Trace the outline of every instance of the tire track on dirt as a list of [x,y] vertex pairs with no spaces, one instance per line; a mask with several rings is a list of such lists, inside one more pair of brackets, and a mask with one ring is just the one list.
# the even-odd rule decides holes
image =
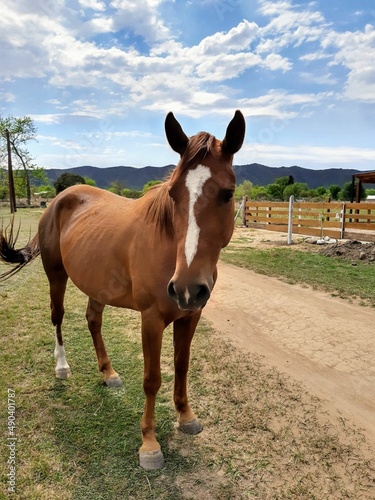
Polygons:
[[375,450],[375,345],[374,338],[375,310],[355,305],[326,293],[283,282],[275,278],[257,274],[255,272],[219,262],[219,277],[211,298],[204,310],[203,316],[210,321],[216,330],[232,341],[243,351],[247,351],[264,356],[264,361],[302,383],[308,391],[322,399],[324,407],[335,419],[337,412],[361,429]]

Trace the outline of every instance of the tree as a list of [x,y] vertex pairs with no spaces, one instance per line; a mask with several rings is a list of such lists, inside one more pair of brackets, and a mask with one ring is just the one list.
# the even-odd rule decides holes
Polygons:
[[252,182],[248,180],[244,180],[242,183],[237,186],[236,185],[234,196],[236,200],[240,200],[241,199],[245,196],[251,197],[253,186]]
[[[339,199],[342,201],[351,201],[351,199],[355,199],[356,191],[356,186],[354,186],[354,192],[352,192],[352,182],[350,181],[343,185],[341,190],[339,194]],[[363,186],[361,183],[360,198],[362,200],[366,199],[366,192]]]
[[0,200],[5,200],[7,196],[8,191],[7,184],[7,172],[4,168],[0,168]]
[[150,180],[143,186],[142,191],[144,195],[148,190],[154,186],[162,183],[162,181],[160,180]]
[[266,200],[268,199],[268,195],[266,187],[262,186],[253,186],[252,192],[251,194],[251,198],[257,200]]
[[25,144],[31,140],[36,140],[36,132],[37,130],[32,119],[27,116],[20,118],[16,118],[11,116],[4,118],[0,116],[0,135],[3,140],[1,146],[1,152],[4,157],[6,150],[5,142],[7,129],[9,132],[11,151],[16,161],[24,170],[24,175],[23,177],[25,186],[27,202],[30,206],[31,202],[31,196],[30,173],[37,166],[33,163],[33,159]]
[[334,184],[329,186],[329,191],[331,199],[336,200],[340,199],[339,198],[339,194],[341,190],[341,187],[338,185],[337,185]]
[[109,191],[113,193],[121,196],[122,194],[122,192],[125,188],[125,186],[122,181],[116,180],[114,181],[112,181],[107,189]]
[[129,198],[135,199],[140,198],[143,194],[143,192],[135,189],[125,188],[124,188],[121,193],[122,196]]
[[296,182],[298,183],[289,184],[285,186],[283,193],[283,200],[288,200],[292,194],[296,198],[300,197],[304,192],[305,194],[308,190],[308,185],[305,183]]
[[84,180],[85,180],[85,184],[88,185],[95,187],[96,186],[96,182],[95,180],[90,178],[86,176],[83,176]]
[[85,179],[81,176],[77,174],[73,174],[68,172],[61,175],[60,175],[54,184],[54,186],[56,190],[56,194],[58,194],[65,189],[71,186],[79,184],[85,184]]
[[282,184],[274,182],[266,186],[266,189],[269,199],[276,200],[281,200],[283,196],[283,191],[285,187]]
[[323,197],[327,194],[327,190],[325,186],[320,186],[316,188],[316,191],[319,196]]

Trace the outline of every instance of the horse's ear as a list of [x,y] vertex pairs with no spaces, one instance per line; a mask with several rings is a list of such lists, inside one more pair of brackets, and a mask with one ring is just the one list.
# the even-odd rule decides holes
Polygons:
[[228,125],[225,137],[222,142],[222,151],[228,154],[233,155],[240,149],[243,143],[244,139],[246,126],[244,117],[242,113],[237,109],[234,116]]
[[166,117],[165,122],[165,129],[166,135],[168,142],[172,149],[178,153],[182,156],[185,150],[189,140],[185,133],[183,131],[181,126],[174,116],[172,112],[169,112]]

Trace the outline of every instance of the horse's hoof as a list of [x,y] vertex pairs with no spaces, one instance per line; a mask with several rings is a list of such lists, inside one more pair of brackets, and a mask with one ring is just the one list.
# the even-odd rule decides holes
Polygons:
[[56,370],[55,371],[56,378],[63,380],[70,378],[72,374],[71,373],[70,368],[60,368]]
[[139,452],[139,464],[143,469],[150,470],[155,470],[163,468],[165,464],[163,453],[159,450],[155,450],[157,451]]
[[122,386],[122,381],[120,377],[119,376],[115,376],[105,381],[105,385],[108,387],[114,388],[118,388]]
[[203,429],[203,427],[198,420],[198,419],[195,418],[189,422],[183,423],[179,422],[178,428],[182,431],[188,434],[193,435],[200,433]]

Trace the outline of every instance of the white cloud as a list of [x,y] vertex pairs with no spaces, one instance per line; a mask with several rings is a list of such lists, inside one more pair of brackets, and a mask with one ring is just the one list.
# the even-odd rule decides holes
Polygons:
[[98,11],[105,11],[106,9],[106,7],[105,2],[100,1],[96,0],[78,0],[79,4],[83,7],[85,8],[89,8]]
[[300,72],[299,75],[301,79],[309,83],[310,84],[314,83],[320,85],[334,85],[338,83],[338,80],[330,73],[320,74],[320,75],[307,72]]
[[58,114],[50,114],[44,113],[46,114],[31,114],[30,117],[33,120],[37,123],[51,124],[55,124],[60,123],[61,119],[64,115]]
[[10,103],[15,101],[16,97],[14,93],[10,92],[5,92],[0,89],[0,101],[6,103]]
[[112,0],[109,5],[114,11],[102,17],[97,17],[85,23],[82,29],[83,34],[94,33],[115,32],[126,28],[131,30],[134,34],[143,37],[148,44],[170,38],[169,30],[158,14],[158,8],[164,0],[144,0],[140,2],[137,0]]
[[211,36],[206,37],[199,43],[198,48],[199,52],[209,56],[216,56],[226,54],[233,51],[243,51],[250,46],[253,41],[259,36],[259,29],[256,23],[244,20],[226,33],[222,32],[218,32]]
[[272,166],[291,165],[310,165],[316,168],[322,168],[342,166],[342,168],[349,168],[355,166],[366,164],[371,165],[375,160],[375,149],[350,147],[344,146],[333,147],[323,146],[301,145],[286,146],[282,145],[265,143],[252,143],[244,146],[244,150],[239,153],[236,157],[237,162],[241,159],[237,156],[241,155],[241,158],[247,157],[246,163],[253,162],[257,162]]
[[316,93],[299,93],[289,94],[282,90],[276,91],[276,90],[255,98],[244,98],[238,100],[238,104],[247,116],[266,116],[281,119],[287,119],[294,118],[303,112],[305,114],[306,108],[318,106],[328,98],[332,98],[334,94],[328,92]]
[[349,70],[348,77],[345,87],[345,96],[350,99],[375,102],[375,30],[373,26],[367,25],[363,31],[338,33],[332,31],[322,43],[323,48],[335,47],[337,50],[333,57],[333,63],[341,65],[345,67]]

